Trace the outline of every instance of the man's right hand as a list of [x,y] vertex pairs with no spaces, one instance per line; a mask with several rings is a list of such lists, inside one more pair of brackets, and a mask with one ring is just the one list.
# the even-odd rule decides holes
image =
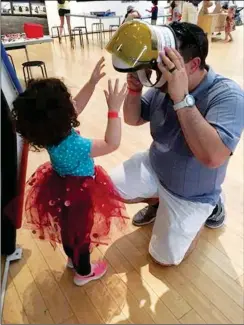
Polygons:
[[127,76],[127,84],[129,89],[134,91],[137,92],[141,92],[143,87],[143,86],[140,81],[137,75],[137,73],[128,73]]
[[[127,82],[128,88],[136,92],[141,92],[143,87],[142,83],[140,81],[138,76],[136,72],[132,73],[128,73],[127,76]],[[149,79],[150,79],[152,74],[152,70],[148,69],[146,69],[146,74],[148,78]]]
[[[128,89],[131,90],[131,94],[126,97],[124,104],[124,119],[125,123],[132,126],[136,126],[144,124],[145,122],[141,117],[141,97],[143,85],[141,83],[137,75],[137,73],[128,73],[127,76],[127,85]],[[129,95],[130,91],[128,93]]]

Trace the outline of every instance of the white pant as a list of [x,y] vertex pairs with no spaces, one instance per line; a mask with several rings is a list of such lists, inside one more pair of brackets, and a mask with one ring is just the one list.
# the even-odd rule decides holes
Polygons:
[[185,2],[183,3],[182,18],[181,22],[186,22],[194,24],[197,24],[198,18],[198,8],[191,3],[189,2]]
[[175,196],[168,192],[159,182],[150,164],[148,152],[136,154],[130,159],[114,169],[110,175],[116,187],[124,199],[129,200],[134,200],[138,198],[144,199],[149,198],[159,197],[159,206],[149,246],[149,252],[156,261],[163,264],[171,264],[178,265],[183,259],[192,242],[210,214],[212,213],[214,207],[212,205],[195,202],[186,201]]

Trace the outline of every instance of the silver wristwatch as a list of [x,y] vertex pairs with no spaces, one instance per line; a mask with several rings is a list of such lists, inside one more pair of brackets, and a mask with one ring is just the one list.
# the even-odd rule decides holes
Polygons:
[[195,105],[195,100],[193,96],[188,94],[188,95],[185,96],[184,100],[174,105],[173,106],[174,110],[176,111],[183,108],[192,107]]

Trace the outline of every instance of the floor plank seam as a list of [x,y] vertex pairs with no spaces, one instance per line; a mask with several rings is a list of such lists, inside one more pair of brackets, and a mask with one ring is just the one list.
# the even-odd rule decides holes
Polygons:
[[[208,300],[210,304],[216,308],[220,313],[221,314],[232,324],[234,322],[231,322],[229,318],[225,315],[223,313],[212,301],[210,301],[208,297],[198,288],[197,287],[192,281],[190,281],[191,285],[198,291],[200,291],[201,294]],[[176,270],[184,277],[185,277],[183,273],[179,270]],[[204,316],[201,316],[204,320],[204,321],[208,322],[206,321],[208,320],[204,319]]]
[[[15,284],[13,279],[12,278],[13,284],[13,286],[16,292],[20,302],[21,302],[22,309],[22,313],[23,311],[28,322],[29,325],[30,323],[30,322],[26,312],[25,308],[23,304],[23,302],[20,296]],[[7,291],[6,289],[6,293],[7,295]],[[10,266],[11,268],[11,265]]]
[[194,308],[191,306],[191,309],[183,314],[182,316],[178,318],[179,321],[189,313],[193,311],[196,312]]
[[59,283],[55,277],[51,268],[50,267],[48,262],[47,261],[47,260],[42,252],[42,251],[36,242],[36,239],[35,241],[33,237],[34,242],[43,258],[44,259],[51,274],[54,280],[58,286],[66,301],[66,302],[69,306],[72,312],[75,316],[77,319],[77,317],[74,310],[73,310],[72,306],[68,300],[65,294],[59,284]]
[[[158,295],[151,286],[146,280],[142,279],[142,280],[146,282],[147,284],[158,298],[164,305],[173,316],[177,319],[177,318],[172,312],[162,299]],[[136,272],[137,274],[138,272],[139,276],[141,276],[138,270],[138,269],[135,268],[126,257],[123,253],[123,251],[122,253],[119,249],[120,252],[125,258],[132,266]],[[132,291],[133,296],[137,299],[133,293]],[[116,246],[118,249],[120,248],[116,245]],[[180,296],[182,299],[184,298]]]
[[[179,320],[180,319],[176,317],[170,309],[165,303],[162,298],[162,297],[159,296],[152,287],[147,281],[147,280],[142,278],[142,280],[146,282],[147,284],[155,294],[161,301],[164,305],[175,318]],[[131,264],[130,260],[128,260],[121,250],[120,251],[119,246],[116,245],[117,249],[119,249],[120,252],[124,257],[131,265],[134,269],[139,275],[140,277],[140,274],[137,268],[135,268],[133,264]],[[147,258],[149,253],[145,254],[145,256],[142,252],[141,255],[145,257],[147,260],[149,264],[150,262]],[[176,291],[183,300],[185,301],[185,299]],[[187,302],[191,308],[192,310],[193,308],[189,302]],[[167,284],[168,284],[168,281],[165,279],[164,279]],[[133,244],[130,240],[131,239],[127,239],[129,240],[131,244]],[[144,232],[145,236],[147,234]],[[149,239],[148,236],[146,236],[147,238],[148,239]],[[140,252],[139,249],[138,251]],[[187,313],[190,311],[186,312]]]
[[[120,276],[120,275],[116,273],[116,271],[113,266],[108,259],[106,259],[107,263],[108,263],[109,267],[115,271],[116,276],[118,276],[121,280],[122,281],[123,281]],[[120,308],[120,307],[113,296],[114,295],[112,295],[109,293],[110,294],[110,295],[118,307]],[[129,290],[130,292],[136,300],[138,299],[134,296],[133,292],[130,291],[132,290]],[[122,310],[121,311],[121,312],[124,316],[126,319],[126,314],[125,316]],[[99,249],[98,247],[98,249],[102,256],[103,256],[103,254]],[[102,281],[103,281],[103,279],[99,280]],[[129,289],[127,286],[127,290]],[[103,285],[106,286],[106,284]],[[108,291],[109,292],[109,289]]]
[[54,325],[55,323],[55,322],[52,316],[46,303],[46,301],[43,296],[38,284],[35,280],[35,278],[32,272],[30,267],[29,266],[26,258],[24,252],[24,248],[22,244],[23,253],[22,257],[32,277],[33,281],[35,284],[39,293],[42,298],[45,308],[45,313],[47,313],[48,312],[53,322]]
[[[193,286],[204,295],[207,300],[208,300],[210,304],[214,306],[225,318],[229,320],[230,324],[231,323],[228,317],[225,316],[219,308],[214,305],[216,304],[213,304],[205,294],[195,286],[195,284],[190,281]],[[116,245],[117,249],[118,248],[120,252],[132,266],[134,268],[137,273],[139,273],[138,271],[130,262],[119,248],[120,247]],[[150,287],[154,292],[156,295],[156,293],[150,285],[146,280],[144,280]],[[188,300],[187,302],[190,306],[193,310],[194,309],[190,302]],[[179,270],[177,270],[181,275],[185,278],[184,274]],[[177,289],[178,288],[175,288],[176,292],[178,292]],[[187,299],[185,299],[180,295],[185,301]],[[169,309],[165,304],[164,302],[163,302],[165,306]],[[207,320],[202,317],[206,322]],[[172,283],[171,285],[174,287]]]
[[192,258],[190,262],[194,264],[194,265],[203,275],[208,277],[210,281],[214,282],[214,283],[224,294],[225,295],[228,297],[234,302],[236,306],[241,308],[242,307],[238,305],[228,293],[223,290],[221,286],[209,277],[206,273],[202,271],[200,267],[194,262],[194,258],[193,260]]
[[[208,255],[208,253],[203,251],[203,250],[198,248],[198,244],[196,247],[196,249],[205,257],[209,259],[207,260],[209,260],[222,270],[225,274],[235,281],[240,277],[238,275],[237,278],[233,278],[227,273],[226,273],[224,268],[219,267],[219,266],[215,261],[215,260],[210,258]],[[229,256],[224,254],[224,253],[219,250],[217,251],[219,252],[226,257],[229,258]],[[208,241],[208,243],[212,246],[217,250],[217,249],[213,244]],[[232,263],[231,259],[229,259],[230,263]],[[204,237],[203,239],[207,241]]]

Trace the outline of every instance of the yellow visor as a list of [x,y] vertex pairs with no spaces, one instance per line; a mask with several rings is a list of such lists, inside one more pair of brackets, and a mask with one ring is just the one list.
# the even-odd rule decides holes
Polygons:
[[[175,47],[175,40],[173,31],[168,26],[153,26],[141,21],[133,20],[125,23],[119,28],[106,46],[106,50],[112,55],[114,67],[119,71],[123,70],[122,66],[124,66],[124,70],[131,69],[135,71],[146,67],[150,67],[151,62],[157,62],[160,50],[161,52],[165,46]],[[116,66],[118,62],[120,66]]]
[[107,45],[106,49],[109,53],[113,54],[118,58],[124,62],[129,68],[133,68],[138,65],[149,63],[153,59],[157,59],[158,55],[156,35],[153,33],[148,24],[138,21],[132,21],[123,24],[116,32],[112,38]]

